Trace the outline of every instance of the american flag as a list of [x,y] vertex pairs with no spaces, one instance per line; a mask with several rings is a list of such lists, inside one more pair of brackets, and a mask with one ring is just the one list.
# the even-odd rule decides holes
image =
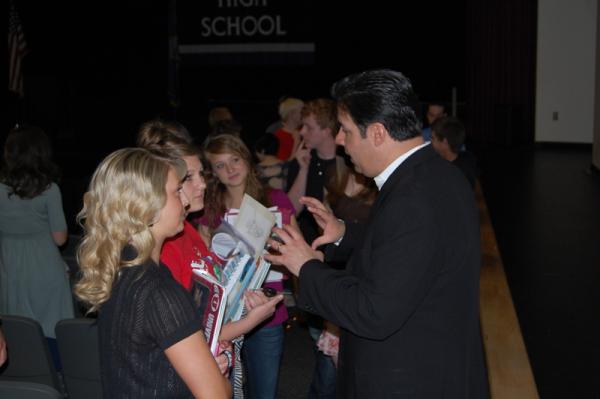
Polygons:
[[19,94],[20,97],[23,97],[23,78],[21,68],[22,60],[27,52],[27,46],[19,18],[13,2],[11,1],[10,6],[8,32],[8,48],[9,70],[9,74],[8,89]]

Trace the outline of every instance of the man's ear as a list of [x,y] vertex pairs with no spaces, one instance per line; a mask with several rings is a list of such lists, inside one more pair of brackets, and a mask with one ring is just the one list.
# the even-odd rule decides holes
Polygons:
[[385,143],[389,135],[387,130],[384,125],[378,122],[375,122],[368,126],[367,131],[367,137],[371,139],[374,146],[378,147]]

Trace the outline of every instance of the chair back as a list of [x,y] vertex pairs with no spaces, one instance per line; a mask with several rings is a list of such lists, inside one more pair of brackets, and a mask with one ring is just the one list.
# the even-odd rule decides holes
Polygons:
[[3,399],[61,399],[64,397],[58,391],[48,385],[22,381],[0,381],[0,397]]
[[12,315],[2,315],[2,328],[6,340],[8,352],[8,358],[6,366],[0,373],[0,380],[31,382],[51,386],[61,393],[62,391],[58,376],[53,363],[46,339],[39,323],[30,318]]
[[55,330],[63,368],[62,372],[69,399],[102,399],[102,390],[100,372],[98,329],[95,319],[82,318],[60,320],[57,324]]

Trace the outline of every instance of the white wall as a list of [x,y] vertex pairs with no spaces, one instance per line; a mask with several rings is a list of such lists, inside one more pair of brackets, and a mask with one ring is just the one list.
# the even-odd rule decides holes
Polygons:
[[597,0],[538,0],[537,74],[536,101],[536,118],[535,141],[542,142],[592,143],[594,134],[594,109],[596,78],[596,56]]

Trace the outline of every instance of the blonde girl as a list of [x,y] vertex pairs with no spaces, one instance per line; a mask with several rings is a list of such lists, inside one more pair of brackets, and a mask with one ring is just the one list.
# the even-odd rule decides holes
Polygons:
[[196,398],[225,398],[230,396],[231,388],[227,380],[221,373],[203,337],[201,322],[195,311],[191,296],[172,277],[168,269],[159,262],[161,248],[165,239],[181,231],[189,202],[183,193],[181,183],[186,171],[184,161],[161,157],[143,149],[128,148],[116,151],[103,160],[95,172],[84,198],[84,206],[78,217],[84,228],[84,237],[77,254],[83,276],[74,289],[77,296],[99,312],[98,319],[103,390],[106,397],[116,398],[127,397]]

